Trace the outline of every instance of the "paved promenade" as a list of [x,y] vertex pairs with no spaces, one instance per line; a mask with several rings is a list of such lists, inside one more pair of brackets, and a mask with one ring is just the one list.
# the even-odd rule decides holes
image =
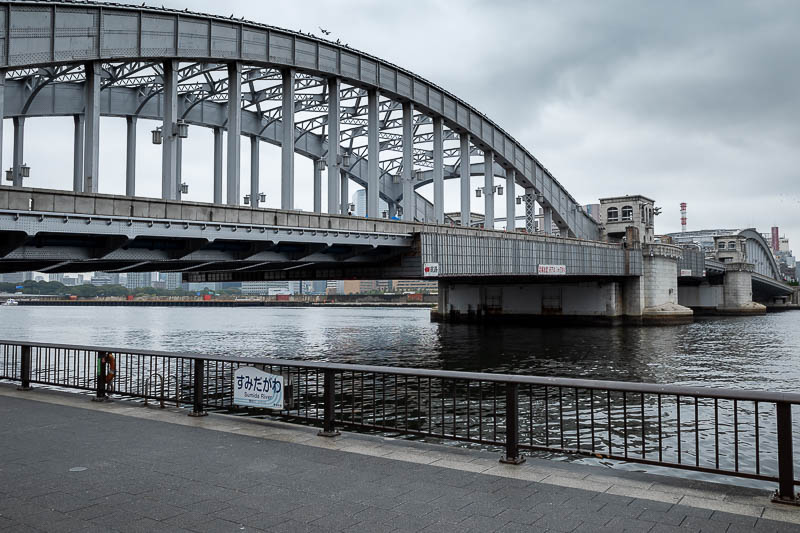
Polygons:
[[346,433],[335,439],[316,437],[316,429],[221,415],[195,419],[176,409],[160,410],[122,401],[105,404],[92,403],[88,396],[41,390],[18,392],[9,384],[0,384],[0,531],[262,531],[465,532],[476,531],[685,532],[800,531],[800,509],[769,504],[766,491],[532,459],[520,467],[500,465],[495,454]]

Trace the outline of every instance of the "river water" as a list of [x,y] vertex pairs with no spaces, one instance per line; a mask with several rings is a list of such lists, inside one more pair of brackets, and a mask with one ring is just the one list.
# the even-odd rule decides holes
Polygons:
[[659,327],[548,327],[455,325],[430,323],[428,310],[395,308],[285,308],[51,307],[0,307],[0,339],[208,353],[217,355],[264,356],[280,358],[439,369],[512,373],[800,392],[800,313],[791,311],[755,317],[700,318],[690,325]]
[[[430,323],[429,310],[396,308],[221,308],[16,306],[0,308],[0,339],[201,353],[216,355],[277,357],[287,359],[453,370],[510,373],[790,392],[800,393],[800,313],[791,311],[755,317],[698,318],[693,324],[661,327],[528,327],[519,324],[490,326]],[[775,457],[774,413],[765,409],[761,415],[761,448],[767,457]],[[752,452],[754,437],[744,433],[753,417],[752,406],[739,404],[741,451]],[[729,411],[720,415],[718,426],[728,448],[735,430]],[[715,445],[714,427],[705,422],[697,433],[705,450]],[[665,409],[665,422],[673,423],[679,409],[691,426],[692,404]],[[653,398],[648,398],[648,433],[662,422],[654,416]],[[700,420],[713,420],[712,406],[705,401],[700,407]],[[661,471],[659,467],[604,462],[610,466]],[[669,470],[669,474],[712,479],[717,476]],[[666,452],[682,454],[677,440],[664,444]],[[730,482],[770,488],[770,483],[739,480]],[[800,450],[800,416],[795,421],[795,444]],[[732,458],[729,452],[720,459],[722,467],[732,468]],[[696,444],[690,437],[681,438],[685,453]],[[613,411],[620,424],[624,414],[616,404]],[[742,453],[742,466],[752,468],[752,462]],[[767,465],[765,471],[774,472],[775,464]],[[597,459],[579,459],[596,464]],[[712,459],[704,450],[704,461]]]

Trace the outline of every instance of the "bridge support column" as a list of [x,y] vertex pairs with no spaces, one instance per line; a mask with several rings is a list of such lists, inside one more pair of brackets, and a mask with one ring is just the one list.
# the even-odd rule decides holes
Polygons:
[[542,209],[543,215],[541,231],[548,235],[552,234],[552,208],[543,204]]
[[[137,118],[134,116],[126,116],[126,123],[126,196],[135,196],[136,150],[136,134]],[[76,139],[77,141],[78,120],[78,116],[76,116]]]
[[322,200],[321,196],[322,190],[322,171],[325,165],[323,160],[315,160],[313,170],[314,171],[313,178],[313,209],[314,213],[322,213],[322,206],[321,208]]
[[14,117],[12,120],[14,137],[13,154],[12,183],[13,187],[23,187],[23,178],[21,168],[24,162],[24,133],[25,117]]
[[753,302],[752,283],[752,274],[755,265],[746,263],[725,263],[725,269],[723,287],[723,303],[716,308],[719,314],[750,315],[765,314],[767,306]]
[[340,172],[340,214],[346,215],[350,212],[349,205],[349,178],[347,173],[346,173],[343,168]]
[[515,183],[516,171],[513,169],[506,169],[506,231],[516,231],[516,204]]
[[73,163],[73,192],[82,192],[83,179],[84,153],[84,115],[74,115]]
[[460,187],[461,225],[469,227],[471,222],[470,218],[471,216],[471,179],[470,156],[470,138],[468,133],[460,133]]
[[443,153],[444,149],[443,144],[443,118],[438,116],[433,118],[433,173],[434,195],[434,210],[435,222],[438,224],[444,224],[444,174]]
[[335,77],[328,80],[328,149],[327,164],[328,170],[327,174],[328,182],[328,214],[338,214],[340,205],[339,139],[340,121],[340,83],[338,78]]
[[221,127],[215,127],[213,131],[214,139],[214,158],[213,191],[213,202],[216,204],[222,204],[222,192],[223,188],[222,184],[223,178],[222,168],[223,152],[223,131]]
[[[0,73],[0,125],[2,125],[2,121],[4,117],[4,112],[5,108],[4,104],[5,82],[6,74],[3,69]],[[3,136],[2,127],[0,127],[0,185],[5,178],[3,174],[3,164],[2,160],[3,142]]]
[[413,144],[414,141],[413,136],[414,132],[413,123],[413,104],[410,102],[403,102],[402,107],[402,133],[403,137],[402,168],[402,175],[401,179],[402,183],[403,196],[401,205],[403,211],[401,219],[405,221],[413,221],[415,213],[414,191]]
[[491,150],[485,149],[484,153],[484,197],[485,209],[484,228],[489,229],[494,229],[494,192],[493,188],[494,178],[493,171],[494,155]]
[[282,123],[283,127],[282,152],[281,195],[281,209],[290,210],[294,209],[294,158],[295,136],[294,104],[295,86],[295,70],[287,69],[282,72]]
[[260,171],[259,166],[260,161],[259,140],[258,136],[251,136],[251,141],[250,182],[250,204],[252,208],[259,208],[259,175]]
[[182,138],[176,136],[176,150],[175,173],[175,196],[177,200],[182,200],[182,146],[183,142]]
[[535,193],[533,188],[526,188],[525,191],[524,201],[525,205],[525,224],[526,232],[530,234],[535,233],[535,211],[536,207],[535,202]]
[[241,118],[242,114],[241,103],[241,62],[228,63],[228,114],[227,175],[227,187],[226,204],[231,205],[240,205],[240,170],[241,148]]
[[366,194],[367,196],[367,207],[366,216],[373,218],[380,218],[379,207],[379,175],[380,169],[379,165],[380,157],[379,134],[380,127],[379,120],[379,92],[374,89],[369,91],[368,97],[368,182]]
[[162,146],[162,199],[173,200],[178,199],[178,190],[176,186],[177,172],[177,137],[174,130],[177,120],[177,91],[178,77],[176,60],[164,61],[163,70],[164,85],[163,96]]
[[99,191],[99,143],[100,111],[101,65],[99,61],[85,64],[85,131],[84,135],[83,192],[95,193]]

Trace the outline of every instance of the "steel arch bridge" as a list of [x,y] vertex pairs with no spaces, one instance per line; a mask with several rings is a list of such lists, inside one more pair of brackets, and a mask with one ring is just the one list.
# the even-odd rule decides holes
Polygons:
[[[444,223],[444,179],[460,179],[461,221],[470,220],[470,175],[485,175],[484,197],[486,220],[494,220],[495,178],[505,179],[509,229],[514,227],[515,185],[524,188],[528,231],[532,231],[536,203],[544,209],[544,229],[549,233],[551,220],[564,236],[598,240],[598,225],[530,152],[481,112],[438,86],[402,68],[336,42],[248,21],[166,9],[71,1],[0,1],[1,116],[14,119],[13,187],[23,186],[24,121],[30,117],[73,116],[75,121],[75,160],[72,191],[96,194],[101,177],[98,172],[100,116],[125,117],[128,126],[126,196],[136,195],[135,141],[137,118],[162,120],[162,199],[180,200],[182,124],[214,129],[214,204],[238,205],[241,201],[240,146],[242,136],[250,137],[252,158],[257,158],[259,141],[282,147],[281,209],[294,210],[294,153],[314,160],[314,212],[322,213],[323,172],[327,172],[327,213],[347,213],[349,180],[366,188],[368,218],[398,214],[404,220]],[[252,165],[249,196],[253,206],[258,206],[258,165]],[[432,204],[415,191],[432,182]],[[379,212],[379,198],[388,203],[388,213]],[[227,167],[223,177],[222,152],[227,149]]]

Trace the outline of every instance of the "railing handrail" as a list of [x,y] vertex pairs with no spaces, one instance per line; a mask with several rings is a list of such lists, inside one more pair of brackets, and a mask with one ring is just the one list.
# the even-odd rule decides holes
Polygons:
[[0,345],[9,345],[119,353],[210,361],[256,364],[348,372],[364,372],[432,378],[532,385],[547,387],[566,387],[579,389],[654,394],[688,397],[795,404],[800,406],[800,393],[779,392],[759,390],[673,385],[633,382],[509,374],[440,370],[417,368],[362,365],[316,361],[303,361],[264,357],[236,357],[184,352],[170,352],[164,351],[67,344],[41,343],[26,341],[0,339]]

